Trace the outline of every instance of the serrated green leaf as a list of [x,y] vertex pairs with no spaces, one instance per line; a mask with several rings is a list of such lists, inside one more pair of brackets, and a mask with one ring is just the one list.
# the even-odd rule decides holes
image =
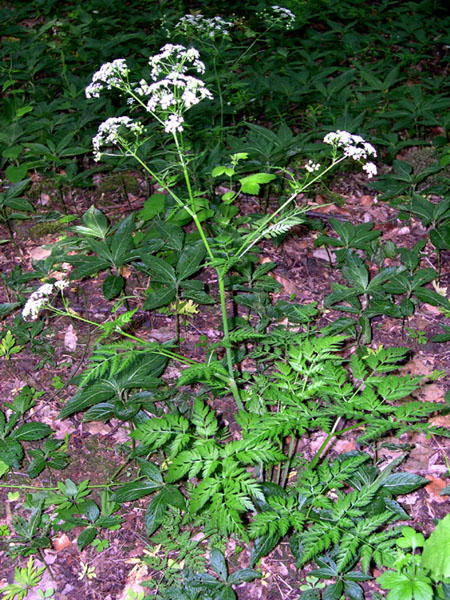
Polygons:
[[77,545],[80,552],[89,544],[93,541],[96,535],[97,531],[95,527],[88,527],[83,530],[80,534],[77,539]]
[[224,583],[227,579],[227,573],[228,573],[223,553],[217,548],[211,548],[209,559],[209,563],[211,567]]
[[122,266],[127,252],[133,245],[134,219],[134,214],[132,213],[120,222],[110,242],[110,249],[115,266]]
[[261,573],[260,573],[254,569],[247,568],[245,569],[241,569],[231,574],[228,578],[227,583],[230,585],[237,585],[243,582],[249,582],[262,577]]
[[165,287],[150,292],[145,301],[142,307],[146,310],[151,310],[165,306],[176,299],[176,287]]
[[260,190],[260,185],[267,183],[275,179],[275,175],[266,173],[256,173],[245,177],[238,180],[242,186],[240,192],[246,194],[257,195]]
[[165,194],[153,194],[144,202],[144,206],[142,210],[137,213],[137,218],[146,221],[150,220],[157,215],[163,212],[165,207]]
[[21,468],[20,467],[21,461],[23,457],[23,449],[19,442],[11,438],[7,438],[7,440],[0,440],[0,459],[10,467],[17,469]]
[[104,296],[106,300],[111,300],[118,296],[118,295],[124,287],[125,283],[125,280],[122,276],[118,275],[109,274],[105,279],[102,286],[102,291]]
[[266,534],[255,539],[251,552],[250,557],[250,565],[253,566],[256,564],[259,559],[265,556],[271,552],[277,545],[281,539],[281,535],[277,533],[273,535]]
[[145,518],[145,522],[146,532],[148,536],[151,536],[161,524],[163,520],[167,507],[168,502],[163,490],[158,494],[153,497],[147,507]]
[[382,489],[394,495],[406,494],[428,483],[427,479],[413,473],[403,472],[397,472],[395,473],[391,473],[385,480],[382,486]]
[[53,431],[50,426],[46,424],[38,422],[33,422],[24,424],[13,430],[10,435],[13,439],[20,441],[28,441],[37,440],[41,439],[50,435]]
[[443,519],[439,521],[436,527],[424,544],[421,561],[421,567],[430,571],[431,574],[436,580],[441,581],[445,578],[450,577],[450,514],[447,514]]
[[178,280],[186,279],[198,271],[202,263],[203,263],[206,251],[202,242],[198,241],[197,243],[185,246],[177,264],[176,269]]
[[176,274],[174,269],[169,263],[162,259],[152,255],[148,255],[144,253],[142,256],[142,260],[151,273],[152,280],[159,283],[168,284],[175,284],[177,280]]
[[84,256],[73,259],[71,257],[67,257],[67,262],[74,264],[78,264],[71,273],[69,279],[71,280],[81,279],[95,274],[111,266],[110,262],[102,258],[95,256]]
[[113,417],[114,411],[114,404],[110,402],[102,402],[98,404],[89,408],[82,418],[83,422],[96,421],[106,421]]
[[58,415],[58,419],[62,419],[76,412],[82,411],[89,407],[109,400],[114,397],[114,393],[111,387],[102,382],[97,382],[87,386],[76,393],[67,403],[63,408]]
[[142,480],[144,481],[132,482],[126,484],[114,492],[111,497],[111,501],[120,503],[132,501],[152,493],[161,488],[161,484],[160,483],[148,480]]
[[103,213],[92,205],[82,217],[80,226],[74,226],[72,230],[82,235],[95,237],[101,239],[105,239],[108,229],[108,223],[107,219]]

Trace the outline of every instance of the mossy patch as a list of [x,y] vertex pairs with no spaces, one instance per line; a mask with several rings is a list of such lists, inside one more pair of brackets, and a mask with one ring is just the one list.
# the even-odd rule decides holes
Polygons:
[[67,223],[62,223],[59,221],[53,221],[49,222],[39,223],[32,226],[29,230],[29,238],[34,241],[38,241],[46,236],[61,233],[65,231],[67,227]]

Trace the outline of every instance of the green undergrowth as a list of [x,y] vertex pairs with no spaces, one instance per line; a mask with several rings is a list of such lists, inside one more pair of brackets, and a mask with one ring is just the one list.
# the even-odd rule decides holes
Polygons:
[[[0,414],[0,484],[16,509],[12,525],[0,525],[2,547],[10,558],[32,557],[1,592],[6,599],[21,598],[40,584],[42,573],[34,562],[61,532],[71,532],[81,552],[103,552],[134,506],[143,510],[142,530],[149,544],[139,562],[153,571],[146,596],[169,600],[234,599],[244,583],[262,578],[261,561],[282,544],[299,577],[292,598],[332,600],[374,598],[386,589],[388,600],[428,600],[450,597],[450,554],[436,550],[450,544],[447,516],[429,538],[405,524],[410,518],[401,500],[429,481],[403,467],[411,447],[403,442],[410,433],[449,437],[449,430],[431,417],[448,414],[449,393],[442,404],[421,399],[420,390],[444,374],[436,371],[426,377],[406,374],[402,368],[412,356],[408,348],[378,344],[374,327],[392,318],[411,339],[428,340],[408,325],[425,303],[442,315],[441,330],[430,339],[438,344],[450,341],[450,306],[442,280],[450,239],[447,65],[449,19],[438,2],[290,1],[280,8],[262,1],[252,6],[212,1],[196,8],[181,2],[128,2],[125,22],[122,3],[91,0],[82,4],[36,1],[1,4],[0,17],[4,25],[0,81],[5,97],[0,132],[2,187],[0,198],[1,243],[19,257],[24,254],[17,228],[27,226],[33,240],[46,233],[60,236],[30,270],[17,265],[0,272],[6,297],[0,308],[0,358],[11,372],[23,352],[31,351],[39,364],[56,370],[55,335],[62,327],[82,327],[83,356],[66,335],[66,350],[79,355],[80,366],[68,382],[55,375],[48,395],[29,385],[2,403]],[[314,231],[314,246],[323,246],[329,257],[331,286],[322,302],[306,304],[282,296],[282,285],[272,276],[277,263],[262,260],[271,247],[286,244],[293,231]],[[363,192],[378,197],[404,226],[420,224],[421,235],[408,245],[385,234],[381,223],[330,218],[327,224],[308,215],[320,195],[330,204],[346,203],[332,191],[337,177],[354,177],[355,170]],[[60,423],[109,422],[123,433],[110,464],[101,463],[112,449],[83,444],[96,479],[75,473],[69,434],[62,440],[40,414],[46,402],[57,409]],[[171,318],[173,336],[164,343],[138,336],[139,318]],[[211,325],[190,354],[183,338],[200,313]],[[88,279],[103,303],[105,318],[94,320],[83,286]],[[355,449],[339,454],[331,449],[335,440],[350,439]],[[95,586],[94,572],[83,561],[79,577]],[[396,453],[385,463],[378,455],[387,444]],[[324,326],[322,317],[332,309],[342,314]],[[143,598],[146,593],[129,591],[128,598]],[[78,198],[94,198],[91,207]]]

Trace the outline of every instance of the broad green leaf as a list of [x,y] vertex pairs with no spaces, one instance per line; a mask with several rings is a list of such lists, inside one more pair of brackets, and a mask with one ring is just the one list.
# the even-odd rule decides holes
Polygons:
[[118,295],[124,287],[125,283],[125,279],[119,275],[109,274],[105,279],[102,286],[102,291],[104,296],[106,300],[111,300],[118,296]]
[[118,419],[124,421],[130,420],[138,413],[140,409],[140,404],[131,402],[128,400],[126,401],[119,399],[114,402],[114,416]]
[[230,585],[237,585],[243,582],[249,582],[262,577],[261,573],[260,573],[254,569],[247,568],[236,571],[229,576],[227,582]]
[[143,481],[131,482],[126,484],[114,492],[111,497],[111,501],[120,503],[132,501],[155,492],[161,488],[161,484],[150,480],[141,480]]
[[441,581],[445,578],[450,577],[450,514],[447,514],[444,518],[439,521],[436,527],[424,544],[421,561],[421,567],[430,571],[431,575],[437,580]]
[[16,469],[20,468],[21,461],[23,457],[23,448],[19,442],[10,438],[5,439],[7,440],[0,440],[0,460],[4,462],[9,467]]
[[350,600],[364,600],[364,592],[361,586],[356,583],[357,582],[352,581],[344,580],[344,592],[346,596]]
[[141,470],[141,472],[146,478],[162,484],[163,482],[163,477],[158,466],[151,462],[137,457],[137,461]]
[[38,422],[33,422],[31,423],[27,423],[15,429],[11,432],[10,437],[20,441],[27,441],[38,440],[48,436],[54,431],[46,424]]
[[343,584],[340,580],[335,583],[329,584],[325,589],[323,595],[323,600],[340,600],[343,589]]
[[134,223],[134,214],[132,213],[120,222],[111,240],[110,247],[113,260],[116,266],[122,266],[128,249],[133,246],[133,234],[135,226]]
[[438,334],[432,338],[432,342],[438,342],[440,343],[450,341],[450,327],[441,323],[439,324],[442,329],[444,329],[444,333]]
[[448,299],[444,296],[434,291],[423,287],[421,287],[414,290],[414,295],[422,302],[435,306],[442,306],[446,308],[450,308],[450,303]]
[[77,539],[77,545],[80,552],[89,544],[93,541],[96,535],[97,531],[95,527],[88,527],[83,530],[80,534]]
[[209,563],[211,567],[224,583],[227,579],[227,569],[224,556],[222,552],[217,548],[211,548],[209,559]]
[[178,277],[178,280],[186,279],[198,271],[202,263],[203,263],[206,252],[202,241],[199,241],[191,245],[186,245],[182,252],[177,264],[176,269]]
[[266,173],[256,173],[249,176],[247,176],[239,180],[241,186],[241,193],[253,195],[257,195],[260,190],[260,185],[267,183],[275,179],[275,175]]
[[[182,294],[183,299],[189,299],[199,304],[215,304],[216,300],[204,291],[200,290],[183,289]],[[182,288],[184,285],[182,282]],[[183,282],[186,283],[188,282]]]
[[215,589],[213,593],[214,593],[214,596],[213,596],[215,600],[236,600],[236,595],[232,588],[225,585],[222,585],[219,589]]
[[26,212],[30,212],[34,211],[34,207],[29,201],[24,198],[11,198],[4,203],[13,210],[21,211]]
[[152,281],[165,284],[175,284],[177,280],[176,274],[174,268],[169,263],[158,257],[150,255],[144,253],[141,258],[144,263],[151,273]]
[[[164,245],[165,249],[172,249],[176,251],[181,251],[183,247],[185,236],[183,229],[179,226],[171,223],[155,222],[155,230],[158,234],[160,238],[164,241]],[[186,214],[183,209],[182,213]]]
[[76,412],[80,412],[91,406],[110,400],[114,395],[113,389],[101,382],[96,382],[81,389],[70,399],[60,412],[57,418],[62,419]]
[[23,145],[15,145],[4,149],[1,154],[3,158],[6,158],[14,160],[19,156],[23,149]]
[[89,408],[82,418],[83,422],[96,421],[106,421],[113,417],[114,411],[114,404],[110,402],[102,402],[98,404]]
[[385,480],[382,486],[382,489],[388,491],[393,495],[406,494],[424,485],[429,481],[425,478],[413,473],[403,472],[397,472],[395,473],[391,473]]
[[439,250],[450,250],[450,225],[443,225],[436,229],[430,230],[429,234],[431,243]]
[[157,215],[163,212],[165,207],[165,194],[153,194],[144,202],[144,206],[142,210],[137,213],[137,218],[141,220],[146,221],[150,220]]
[[6,316],[20,306],[20,303],[16,302],[11,302],[13,303],[4,303],[0,304],[0,319],[4,318]]
[[164,493],[168,503],[172,506],[181,510],[186,510],[186,501],[183,495],[176,486],[171,485],[167,485],[164,489]]
[[73,264],[79,263],[75,268],[70,275],[70,280],[82,279],[82,278],[93,275],[111,266],[109,262],[101,258],[94,256],[83,256],[73,260],[69,256],[67,260]]
[[382,588],[391,590],[387,596],[387,600],[433,600],[434,595],[430,579],[420,574],[413,575],[409,576],[405,574],[391,571],[387,571],[380,576],[375,580],[380,584]]
[[28,163],[18,166],[13,166],[11,165],[6,168],[5,174],[8,179],[13,183],[17,183],[24,179],[30,166]]
[[257,563],[259,559],[265,556],[271,552],[275,548],[279,542],[281,538],[281,534],[277,533],[273,535],[267,534],[256,538],[253,545],[250,556],[250,565],[253,566]]
[[108,223],[107,219],[103,213],[92,205],[82,217],[80,226],[74,226],[72,230],[82,235],[96,237],[100,239],[105,239],[108,229]]
[[142,307],[146,310],[151,310],[165,306],[176,299],[176,287],[165,287],[160,289],[150,292]]
[[159,494],[157,494],[153,497],[147,507],[145,519],[146,535],[151,536],[161,524],[163,520],[167,507],[168,501],[162,490]]

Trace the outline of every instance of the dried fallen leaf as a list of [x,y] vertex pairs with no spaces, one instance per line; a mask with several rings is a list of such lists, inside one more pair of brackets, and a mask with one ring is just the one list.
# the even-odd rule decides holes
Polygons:
[[51,250],[46,249],[42,247],[35,247],[30,250],[30,255],[32,259],[38,261],[38,260],[42,260],[46,258],[51,254]]
[[77,347],[77,341],[78,339],[75,331],[72,324],[69,324],[66,331],[64,338],[64,345],[67,350],[71,352],[75,351]]
[[54,551],[59,552],[70,546],[71,546],[72,543],[69,537],[64,533],[63,534],[57,537],[52,540]]
[[108,435],[111,431],[111,429],[109,425],[105,423],[93,421],[88,423],[83,426],[90,434],[95,435]]
[[440,491],[446,487],[446,482],[440,478],[436,478],[429,474],[425,476],[430,482],[430,484],[426,485],[425,488],[427,492],[434,502],[441,503],[449,501],[445,496],[440,496]]

